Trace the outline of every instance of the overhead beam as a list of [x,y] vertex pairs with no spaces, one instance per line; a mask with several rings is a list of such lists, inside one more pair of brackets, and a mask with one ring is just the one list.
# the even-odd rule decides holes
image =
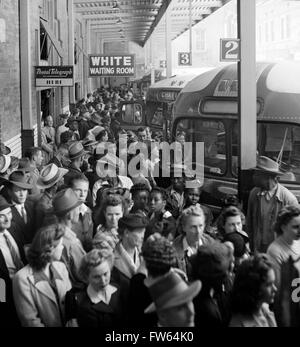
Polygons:
[[152,34],[155,28],[157,27],[166,11],[171,3],[172,0],[164,0],[162,5],[156,17],[156,18],[153,23],[142,45],[144,47],[146,43]]

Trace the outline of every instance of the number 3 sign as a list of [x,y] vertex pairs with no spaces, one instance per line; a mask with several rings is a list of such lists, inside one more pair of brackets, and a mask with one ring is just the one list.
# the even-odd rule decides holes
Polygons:
[[221,39],[220,45],[221,49],[220,48],[221,54],[220,61],[225,62],[232,61],[230,62],[235,62],[240,61],[240,40],[238,39]]
[[191,62],[191,54],[189,53],[181,53],[183,52],[179,53],[179,64],[177,65],[182,66],[187,66],[192,65]]

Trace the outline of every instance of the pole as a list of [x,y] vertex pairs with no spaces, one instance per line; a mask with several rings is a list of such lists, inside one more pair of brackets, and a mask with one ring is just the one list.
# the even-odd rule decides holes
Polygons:
[[251,178],[248,170],[256,166],[257,134],[256,126],[257,120],[257,98],[256,75],[256,24],[255,20],[256,16],[256,2],[247,0],[238,0],[238,27],[241,50],[241,60],[238,65],[239,83],[239,122],[240,144],[239,167],[239,194],[240,200],[247,202],[248,192],[251,188],[249,184]]
[[192,0],[189,0],[189,42],[190,48],[189,47],[190,56],[191,61],[192,59],[193,48],[192,35]]
[[166,38],[166,51],[167,71],[167,78],[171,78],[172,76],[172,39],[171,34],[172,36],[171,17],[171,7],[170,5],[166,11],[166,30],[165,34]]

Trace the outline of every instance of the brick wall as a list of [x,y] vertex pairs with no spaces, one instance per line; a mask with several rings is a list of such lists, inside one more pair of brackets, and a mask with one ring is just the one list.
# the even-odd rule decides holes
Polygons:
[[1,105],[0,109],[1,125],[1,141],[5,142],[17,136],[21,133],[20,98],[20,81],[19,58],[19,30],[18,7],[18,0],[2,0],[0,6],[0,18],[4,19],[6,28],[5,33],[5,42],[0,43],[0,101]]

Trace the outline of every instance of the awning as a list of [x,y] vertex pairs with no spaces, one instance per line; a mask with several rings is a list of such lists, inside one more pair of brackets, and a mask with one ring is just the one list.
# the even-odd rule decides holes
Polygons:
[[65,57],[65,53],[61,46],[61,45],[56,37],[54,33],[51,29],[47,22],[41,18],[40,17],[40,22],[41,24],[44,28],[47,34],[47,35],[51,41],[58,54],[61,58],[63,58]]

